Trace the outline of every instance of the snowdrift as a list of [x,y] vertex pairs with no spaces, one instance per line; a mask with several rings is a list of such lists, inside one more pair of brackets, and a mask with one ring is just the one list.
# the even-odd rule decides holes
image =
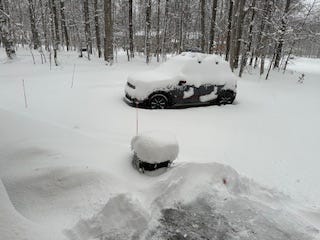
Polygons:
[[62,234],[58,233],[52,233],[48,234],[49,229],[44,226],[34,223],[24,217],[19,213],[16,210],[12,204],[10,199],[2,182],[0,178],[0,239],[7,240],[48,240],[67,239]]
[[88,219],[82,219],[71,229],[65,231],[66,235],[73,240],[98,239],[115,239],[119,240],[132,239],[229,239],[277,239],[282,240],[286,239],[295,240],[314,239],[319,232],[315,228],[310,226],[288,211],[285,206],[286,196],[259,186],[253,182],[240,176],[230,167],[218,163],[202,164],[185,163],[179,165],[160,177],[158,182],[143,190],[143,194],[119,194],[110,199],[101,210]]

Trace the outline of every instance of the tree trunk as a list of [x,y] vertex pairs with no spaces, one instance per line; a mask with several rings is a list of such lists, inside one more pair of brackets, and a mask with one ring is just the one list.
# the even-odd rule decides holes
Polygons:
[[90,26],[89,9],[88,0],[84,0],[83,3],[84,14],[85,28],[85,34],[86,44],[88,55],[89,60],[90,58],[90,54],[92,54],[92,44],[91,31]]
[[167,49],[167,32],[169,20],[168,18],[169,12],[169,0],[166,0],[165,3],[165,8],[164,19],[164,23],[163,38],[161,51],[163,61],[164,60],[166,59]]
[[151,42],[150,36],[151,24],[151,0],[146,0],[146,16],[145,39],[145,47],[146,63],[148,64],[150,62],[150,58]]
[[[58,25],[56,21],[58,19],[56,15],[57,15],[57,13],[54,0],[49,0],[49,4],[51,23],[51,37],[54,54],[54,61],[56,66],[58,66],[57,55],[57,51],[59,47],[59,42]],[[50,51],[50,55],[51,55],[51,49]],[[50,56],[50,61],[51,61],[51,57]]]
[[5,49],[7,56],[9,59],[13,59],[15,55],[15,51],[12,37],[10,35],[9,27],[9,23],[8,16],[10,16],[8,12],[7,15],[4,8],[3,0],[0,0],[0,33],[1,41]]
[[218,0],[213,0],[212,13],[211,19],[210,34],[210,41],[209,50],[209,54],[212,54],[213,52],[214,46],[215,30],[216,20],[217,6]]
[[233,72],[234,69],[234,65],[235,51],[237,40],[237,30],[236,25],[239,19],[238,11],[239,7],[239,1],[241,0],[235,0],[235,1],[232,12],[233,15],[231,28],[230,47],[230,52],[229,61],[230,67]]
[[252,33],[254,24],[255,12],[255,8],[256,0],[253,0],[251,5],[251,9],[252,13],[249,25],[248,37],[248,41],[245,44],[243,53],[241,57],[241,62],[240,66],[239,77],[242,77],[242,75],[244,68],[246,65],[250,51],[251,51],[252,41]]
[[183,19],[184,21],[185,11],[185,2],[183,0],[181,1],[180,2],[180,11],[179,28],[179,42],[178,51],[179,55],[183,50],[184,46],[184,34],[183,36],[184,30],[184,23]]
[[234,30],[235,35],[233,37],[232,56],[233,56],[231,60],[232,60],[231,65],[232,70],[236,68],[238,68],[239,58],[240,51],[241,45],[241,40],[244,22],[245,13],[244,8],[246,1],[247,0],[238,0],[238,8],[236,11],[237,18],[235,31]]
[[263,25],[263,29],[261,43],[262,48],[261,51],[261,57],[260,70],[260,74],[261,76],[264,72],[264,67],[266,54],[267,46],[267,39],[268,41],[267,35],[269,31],[270,25],[272,7],[274,2],[273,1],[265,0],[265,5],[264,9],[265,9],[263,16],[263,20],[261,21],[264,21]]
[[66,46],[68,52],[69,50],[70,43],[69,36],[67,26],[65,15],[65,8],[64,1],[66,0],[60,0],[60,7],[61,23],[61,27],[62,35],[64,39]]
[[54,22],[55,34],[55,41],[57,46],[57,50],[60,43],[60,42],[59,25],[57,9],[55,0],[49,0],[51,1],[51,5],[53,17]]
[[286,0],[286,4],[285,6],[284,13],[281,20],[280,37],[279,36],[278,44],[276,50],[276,54],[274,64],[274,68],[279,68],[279,65],[282,54],[282,50],[284,41],[284,37],[287,27],[287,15],[289,11],[291,0]]
[[226,45],[225,60],[228,61],[229,59],[230,48],[231,42],[231,33],[233,17],[232,13],[233,11],[233,0],[230,0],[229,3],[228,19],[227,34]]
[[36,28],[35,15],[34,7],[34,3],[33,0],[28,0],[28,4],[29,14],[31,28],[32,38],[33,47],[34,49],[38,49],[40,47],[39,36],[38,32]]
[[[134,58],[134,48],[133,31],[133,0],[129,0],[129,44],[130,54],[130,58]],[[159,1],[161,0],[157,0]]]
[[98,52],[98,56],[100,59],[102,55],[101,46],[100,30],[99,23],[99,17],[98,4],[98,0],[94,0],[94,16],[95,26],[96,42]]
[[156,51],[157,62],[161,61],[160,60],[160,6],[161,0],[157,0],[157,30],[156,28],[157,34]]
[[46,19],[47,14],[45,13],[47,13],[47,9],[49,9],[45,6],[43,6],[43,2],[42,1],[44,0],[39,0],[39,5],[41,13],[41,20],[42,28],[44,36],[45,42],[45,48],[48,52],[49,50],[49,41],[48,37],[47,22],[47,17]]
[[104,0],[104,5],[105,25],[105,45],[104,58],[108,65],[112,65],[113,63],[114,58],[113,55],[113,30],[112,11],[112,1],[110,0]]
[[206,40],[205,37],[205,7],[206,3],[205,0],[200,0],[200,21],[201,37],[201,49],[204,54],[205,50],[205,44]]

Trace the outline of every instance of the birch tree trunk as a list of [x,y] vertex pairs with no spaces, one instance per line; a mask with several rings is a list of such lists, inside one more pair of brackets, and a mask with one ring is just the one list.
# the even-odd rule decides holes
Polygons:
[[105,44],[104,58],[108,65],[112,65],[113,63],[114,58],[113,53],[113,30],[112,11],[112,1],[110,0],[104,0],[104,4],[105,32]]

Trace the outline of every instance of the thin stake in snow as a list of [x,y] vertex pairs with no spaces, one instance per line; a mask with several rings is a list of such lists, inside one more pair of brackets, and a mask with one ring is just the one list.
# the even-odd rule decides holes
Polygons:
[[71,84],[71,88],[73,88],[74,82],[74,78],[75,72],[76,64],[74,64],[73,69],[72,80]]
[[22,79],[23,90],[24,96],[25,108],[28,108],[27,98],[26,94],[25,83],[24,79]]
[[136,137],[138,135],[139,129],[139,122],[138,107],[138,103],[136,103]]

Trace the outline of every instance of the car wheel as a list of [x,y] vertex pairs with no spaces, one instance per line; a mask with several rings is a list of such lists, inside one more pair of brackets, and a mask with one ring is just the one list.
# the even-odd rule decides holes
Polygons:
[[161,94],[156,94],[152,96],[149,101],[149,105],[151,109],[164,109],[168,107],[168,99],[165,95]]
[[220,92],[218,98],[218,104],[222,104],[223,105],[228,104],[232,104],[235,98],[235,95],[233,91],[229,90],[224,90]]

